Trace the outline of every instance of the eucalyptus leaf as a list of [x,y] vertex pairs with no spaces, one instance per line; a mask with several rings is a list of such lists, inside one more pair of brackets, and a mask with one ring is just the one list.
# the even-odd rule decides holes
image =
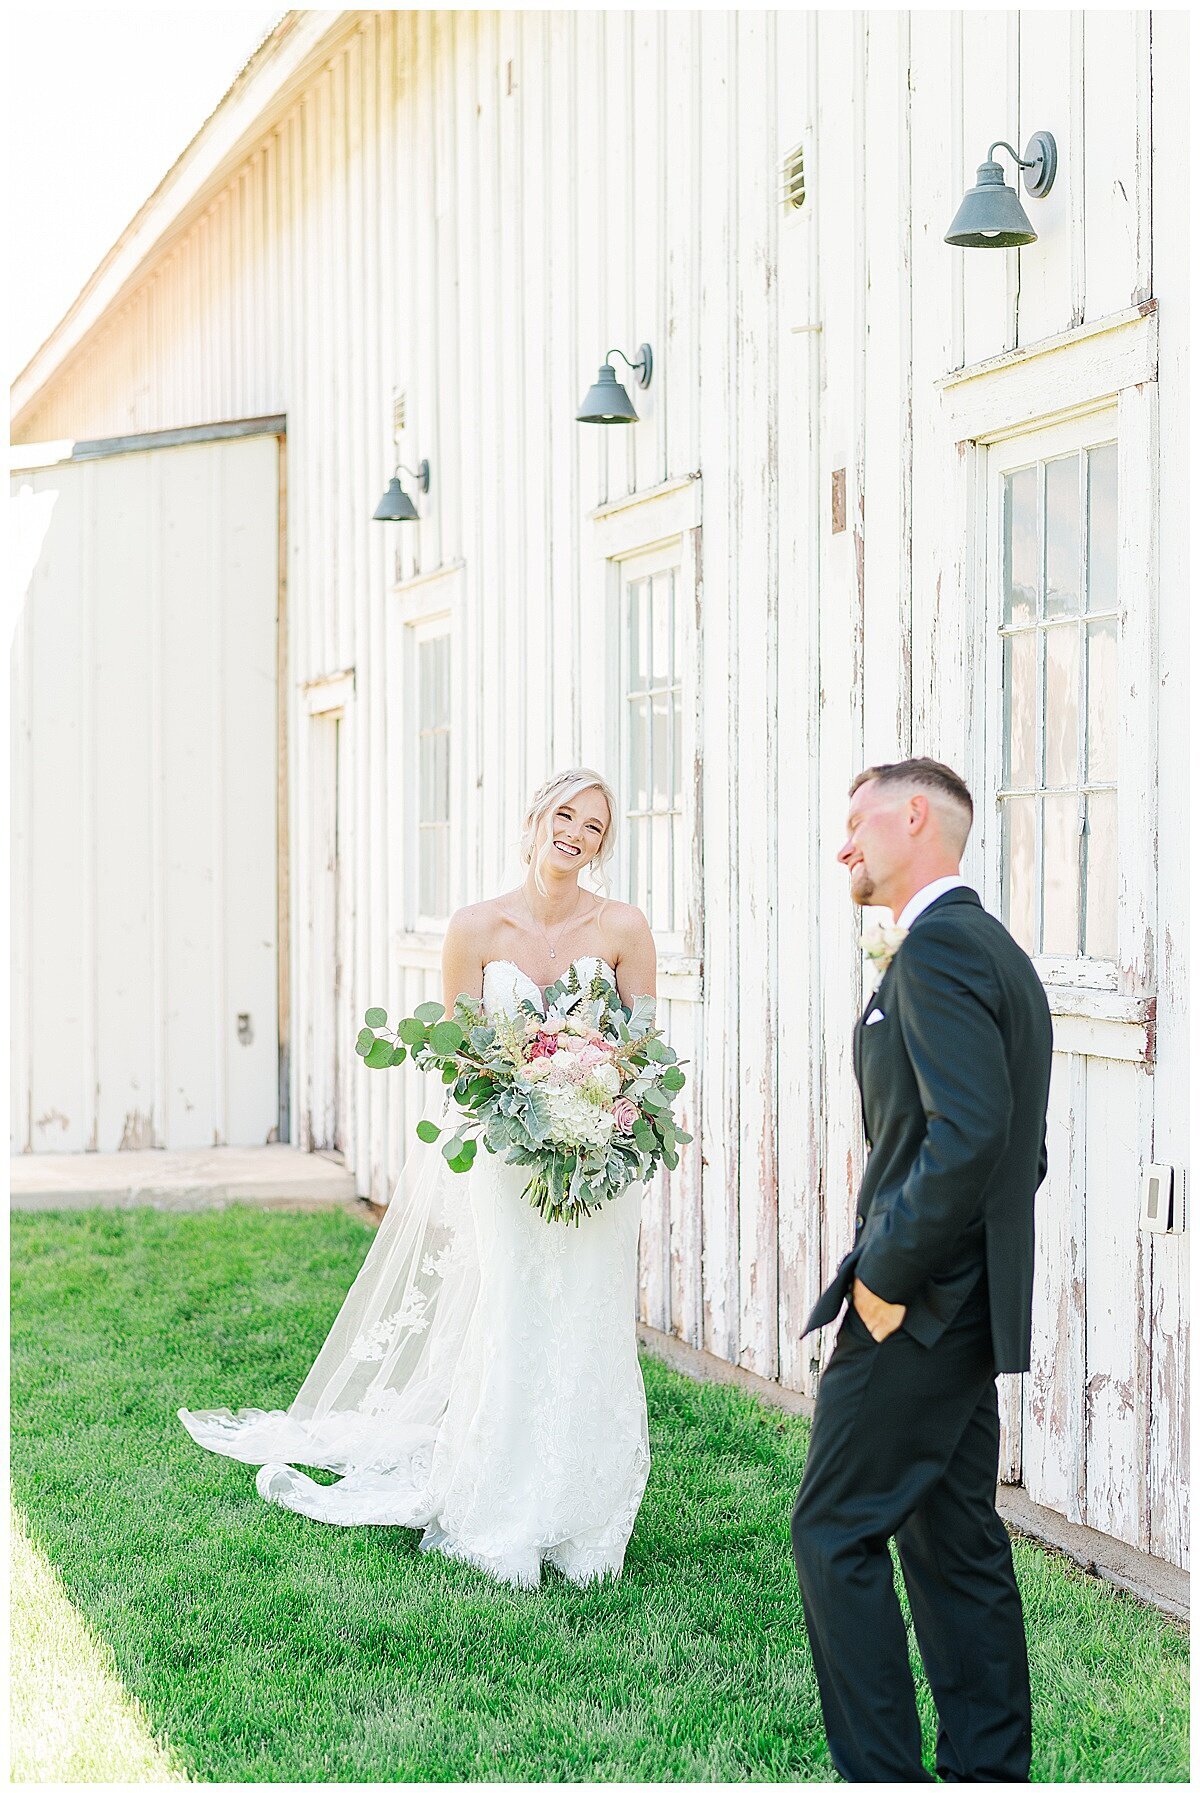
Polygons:
[[398,1024],[397,1032],[401,1040],[411,1046],[421,1045],[426,1041],[427,1031],[425,1024],[415,1016],[402,1019]]
[[387,1023],[387,1014],[385,1009],[378,1007],[372,1007],[365,1012],[364,1021],[366,1026],[373,1029],[383,1028]]
[[465,1036],[462,1029],[454,1021],[439,1021],[430,1028],[429,1042],[435,1052],[443,1057],[458,1052],[465,1043]]
[[427,1119],[423,1119],[417,1125],[416,1130],[418,1138],[425,1143],[434,1143],[440,1136],[442,1129],[435,1123]]
[[391,1055],[390,1063],[394,1066],[398,1065],[405,1061],[407,1054],[406,1048],[402,1045],[396,1045],[393,1049]]
[[414,1017],[425,1025],[430,1026],[439,1021],[445,1013],[443,1005],[435,1001],[428,1001],[419,1005],[414,1011]]
[[388,1040],[377,1037],[365,1057],[365,1062],[368,1068],[384,1068],[391,1065],[392,1059],[392,1045]]
[[370,1027],[364,1027],[357,1036],[355,1049],[358,1054],[365,1057],[370,1050],[375,1040],[375,1035]]

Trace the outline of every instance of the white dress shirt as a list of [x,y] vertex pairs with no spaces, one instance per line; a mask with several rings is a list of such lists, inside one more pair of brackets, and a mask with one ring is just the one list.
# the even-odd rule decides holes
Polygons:
[[896,919],[895,924],[896,928],[909,929],[916,918],[939,897],[950,890],[961,887],[968,888],[966,880],[956,875],[939,878],[926,885],[914,894]]

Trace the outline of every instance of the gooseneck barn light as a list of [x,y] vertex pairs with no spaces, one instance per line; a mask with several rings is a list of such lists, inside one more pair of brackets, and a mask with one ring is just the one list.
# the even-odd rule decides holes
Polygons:
[[651,383],[653,360],[650,344],[644,343],[639,347],[637,360],[632,360],[620,349],[610,349],[594,383],[585,396],[576,415],[576,421],[598,424],[624,424],[638,422],[638,415],[626,390],[618,381],[610,358],[618,354],[636,375],[638,385],[645,390]]
[[995,148],[1005,148],[1022,171],[1027,194],[1035,198],[1044,197],[1052,188],[1057,168],[1057,151],[1054,137],[1048,132],[1036,132],[1028,142],[1023,160],[1008,143],[1000,139],[990,145],[986,161],[978,167],[976,185],[967,192],[943,240],[952,246],[996,248],[1029,245],[1038,239],[1015,190],[1005,184],[1003,166],[992,158]]
[[373,514],[373,520],[398,522],[419,520],[419,514],[413,502],[400,483],[399,474],[403,472],[413,479],[422,492],[428,493],[430,488],[430,467],[428,459],[422,459],[416,472],[402,465],[397,466],[387,488]]

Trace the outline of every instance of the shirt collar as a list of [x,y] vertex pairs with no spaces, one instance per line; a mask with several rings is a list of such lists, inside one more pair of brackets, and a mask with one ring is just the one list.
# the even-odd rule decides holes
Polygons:
[[915,893],[898,916],[894,925],[898,928],[907,930],[919,915],[943,894],[955,888],[967,887],[966,880],[957,875],[942,877],[931,882]]

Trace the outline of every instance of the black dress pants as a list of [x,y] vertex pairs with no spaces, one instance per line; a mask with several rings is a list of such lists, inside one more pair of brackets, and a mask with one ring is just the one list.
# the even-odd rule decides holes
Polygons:
[[938,1711],[937,1769],[944,1780],[1026,1781],[1030,1764],[1030,1701],[1024,1624],[1007,1534],[994,1506],[1000,1429],[985,1295],[979,1290],[934,1347],[925,1348],[901,1329],[878,1345],[851,1306],[819,1388],[807,1464],[791,1522],[793,1546],[829,1746],[837,1772],[847,1781],[927,1781],[905,1632],[887,1541],[896,1539],[917,1640]]

